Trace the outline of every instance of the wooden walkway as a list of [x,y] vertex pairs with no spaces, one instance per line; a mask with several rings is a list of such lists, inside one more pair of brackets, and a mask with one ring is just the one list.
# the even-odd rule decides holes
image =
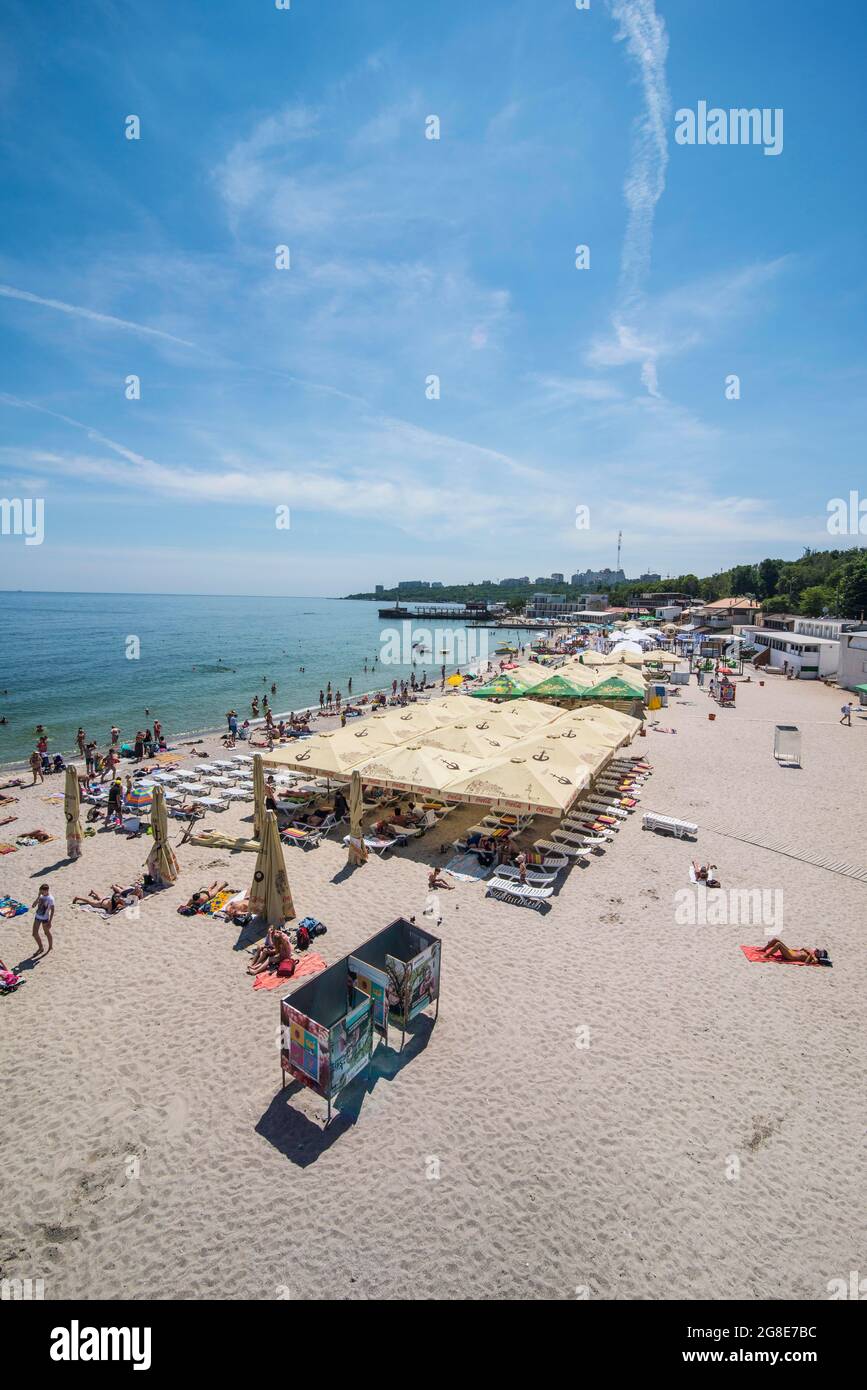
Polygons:
[[717,827],[706,827],[714,833],[762,848],[841,875],[867,882],[867,868],[860,868],[847,862],[838,860],[832,855],[805,851],[793,845],[757,836],[735,834]]

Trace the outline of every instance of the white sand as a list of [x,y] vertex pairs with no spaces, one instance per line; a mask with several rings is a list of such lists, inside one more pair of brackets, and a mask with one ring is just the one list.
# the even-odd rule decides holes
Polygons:
[[[63,810],[38,798],[63,787],[60,777],[22,795],[0,840],[40,824],[59,840],[0,858],[0,889],[30,902],[45,877],[58,898],[54,952],[27,972],[28,984],[0,1002],[3,1119],[0,1274],[45,1279],[45,1298],[573,1297],[581,1285],[600,1298],[827,1298],[827,1280],[864,1267],[863,1090],[866,884],[727,838],[718,831],[761,834],[867,866],[863,816],[867,720],[839,728],[840,691],[775,679],[739,687],[738,708],[707,721],[708,699],[693,686],[658,718],[678,735],[651,734],[634,745],[656,765],[641,806],[699,821],[696,847],[643,832],[636,813],[605,855],[571,871],[547,916],[485,898],[481,883],[444,893],[442,999],[437,1027],[421,1026],[403,1056],[381,1050],[371,1092],[354,1086],[326,1132],[324,1103],[307,1091],[281,1088],[276,1040],[280,992],[253,992],[232,926],[176,916],[176,904],[214,877],[248,887],[254,856],[184,846],[178,886],[144,902],[139,919],[102,919],[70,909],[72,894],[136,876],[151,843],[100,832],[77,865],[64,864]],[[285,851],[298,915],[317,915],[330,929],[316,945],[330,963],[400,914],[421,914],[440,833],[346,876],[341,844]],[[759,927],[676,925],[674,899],[694,855],[718,863],[725,887],[784,888],[786,942],[829,947],[834,969],[748,964],[737,943],[765,939]],[[770,752],[775,721],[801,725],[803,770],[776,767]],[[0,924],[0,957],[14,966],[31,948],[31,915]],[[205,822],[249,834],[249,804]],[[475,817],[469,809],[443,825],[449,837]],[[590,1048],[575,1047],[579,1027],[590,1028]]]

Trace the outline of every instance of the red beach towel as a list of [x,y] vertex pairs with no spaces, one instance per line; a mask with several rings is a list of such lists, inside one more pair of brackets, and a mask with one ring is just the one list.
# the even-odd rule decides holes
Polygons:
[[315,974],[327,968],[327,962],[315,952],[308,951],[303,955],[298,957],[295,971],[291,977],[281,976],[275,971],[264,972],[254,977],[253,984],[253,990],[271,990],[288,984],[290,978],[294,981],[305,976]]
[[741,944],[740,948],[750,962],[757,963],[774,963],[799,965],[820,964],[817,962],[793,961],[786,961],[777,956],[765,956],[762,952],[763,948]]

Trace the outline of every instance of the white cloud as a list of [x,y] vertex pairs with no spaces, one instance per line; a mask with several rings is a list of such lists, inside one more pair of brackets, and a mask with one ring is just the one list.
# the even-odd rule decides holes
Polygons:
[[189,348],[195,348],[195,344],[163,331],[86,308],[50,298],[46,298],[6,285],[0,285],[0,296],[44,307],[98,323],[108,327],[121,329],[138,335],[157,338]]

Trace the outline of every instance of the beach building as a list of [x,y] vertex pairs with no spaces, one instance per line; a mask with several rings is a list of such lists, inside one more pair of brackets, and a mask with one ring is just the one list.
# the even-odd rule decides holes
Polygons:
[[741,630],[741,635],[760,652],[755,664],[794,671],[795,675],[804,679],[830,678],[837,675],[840,663],[841,637],[819,636],[803,630],[822,626],[822,620],[796,618],[794,629],[787,630],[748,625]]
[[867,682],[867,629],[862,625],[855,625],[854,629],[842,631],[839,640],[839,661],[837,671],[837,680],[840,687],[849,690],[855,690]]

